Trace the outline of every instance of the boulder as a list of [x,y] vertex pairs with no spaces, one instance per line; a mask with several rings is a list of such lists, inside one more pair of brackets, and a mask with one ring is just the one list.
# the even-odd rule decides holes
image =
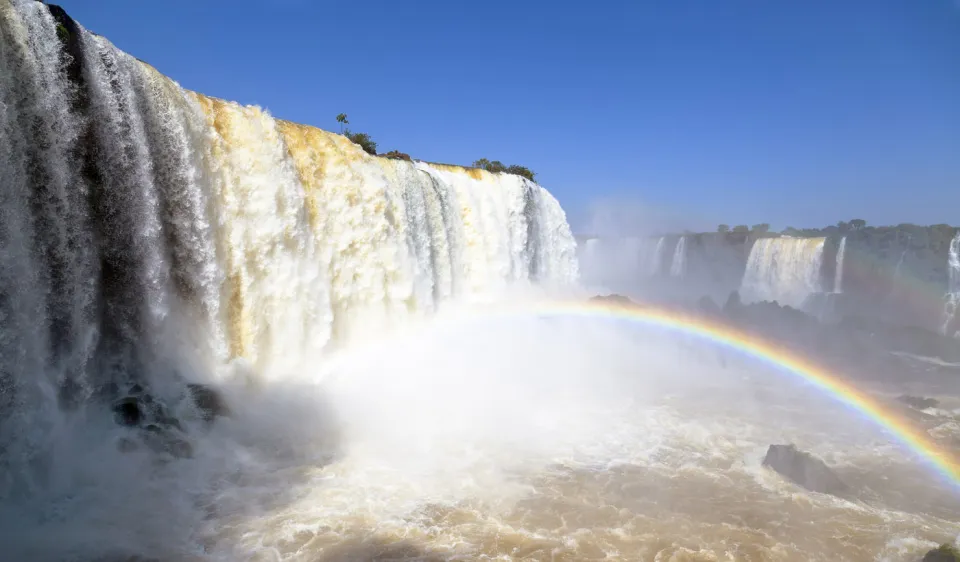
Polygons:
[[201,416],[205,421],[210,422],[217,417],[225,416],[229,415],[230,411],[225,401],[220,393],[208,386],[200,384],[188,384],[188,389],[193,402],[200,412]]
[[848,491],[849,487],[821,460],[808,453],[799,450],[792,444],[786,445],[770,445],[762,464],[801,486],[815,492],[836,495],[840,495]]
[[897,398],[897,400],[914,408],[921,410],[931,408],[936,408],[940,405],[937,399],[907,395],[902,395]]
[[923,558],[921,562],[960,562],[960,550],[949,544],[944,544],[939,547],[928,552]]

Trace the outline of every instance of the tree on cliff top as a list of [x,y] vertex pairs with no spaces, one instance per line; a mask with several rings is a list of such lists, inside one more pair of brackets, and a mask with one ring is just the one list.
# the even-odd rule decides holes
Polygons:
[[375,156],[377,153],[377,143],[366,133],[353,133],[347,129],[344,133],[347,138],[356,144],[360,145],[363,150],[369,154]]
[[730,228],[729,225],[725,224],[719,224],[717,228],[717,232],[720,233],[725,233],[729,232]]
[[769,223],[763,223],[757,224],[752,226],[752,232],[760,234],[765,233],[769,231],[770,227]]
[[738,225],[733,228],[733,232],[741,233],[745,233],[750,231],[747,225]]
[[341,113],[336,116],[336,121],[340,123],[341,135],[344,131],[344,125],[349,124],[346,113]]
[[866,221],[859,219],[852,219],[849,223],[851,228],[854,230],[859,230],[863,229],[866,225]]

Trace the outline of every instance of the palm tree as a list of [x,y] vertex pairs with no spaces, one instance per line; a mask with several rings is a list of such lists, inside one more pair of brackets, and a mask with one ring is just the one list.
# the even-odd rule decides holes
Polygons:
[[343,129],[344,125],[349,124],[349,122],[345,113],[341,113],[336,116],[336,120],[339,124],[340,122],[341,130],[341,134],[343,134]]

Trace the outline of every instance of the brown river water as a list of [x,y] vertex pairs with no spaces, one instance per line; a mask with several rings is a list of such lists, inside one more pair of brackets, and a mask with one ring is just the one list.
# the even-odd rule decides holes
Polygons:
[[[445,331],[370,348],[328,369],[321,397],[335,412],[337,431],[298,434],[298,446],[337,450],[328,463],[293,459],[235,473],[229,485],[208,496],[211,514],[195,535],[211,555],[256,560],[526,560],[775,561],[842,560],[915,561],[936,544],[954,541],[960,534],[960,496],[956,487],[872,422],[796,378],[728,351],[725,368],[711,346],[660,334],[610,327],[529,321],[494,331]],[[822,458],[854,489],[846,499],[809,492],[760,466],[768,444],[790,442]],[[960,438],[960,397],[954,379],[941,373],[936,379],[911,378],[909,391],[928,390],[943,401],[939,410],[910,414],[944,443]],[[902,412],[908,409],[892,400],[903,389],[861,381],[858,385]]]

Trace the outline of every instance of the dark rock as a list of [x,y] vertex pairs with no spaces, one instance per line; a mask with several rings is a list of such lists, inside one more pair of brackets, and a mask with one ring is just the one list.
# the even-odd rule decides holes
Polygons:
[[921,562],[960,562],[960,550],[949,544],[944,544],[939,547],[928,552],[923,558]]
[[849,488],[823,461],[805,452],[798,450],[793,444],[787,445],[770,445],[762,464],[807,489],[816,492],[837,495],[847,492]]
[[193,456],[193,449],[191,444],[184,438],[179,435],[172,429],[155,424],[149,424],[143,428],[141,433],[144,442],[148,447],[156,452],[166,452],[177,458],[189,458]]
[[929,408],[935,408],[939,406],[939,401],[935,399],[908,395],[902,395],[897,398],[897,400],[914,408],[922,410]]
[[740,295],[738,291],[732,291],[728,297],[723,307],[723,312],[728,315],[734,315],[743,307]]
[[720,315],[722,311],[713,299],[708,296],[704,296],[699,299],[697,307],[701,313],[712,316]]
[[595,302],[603,302],[613,304],[618,304],[630,306],[639,306],[639,305],[627,297],[622,295],[614,294],[608,295],[599,295],[591,297],[589,300]]
[[114,403],[112,407],[115,419],[118,424],[130,427],[137,426],[141,424],[145,417],[145,413],[141,406],[140,400],[133,396],[119,399]]
[[230,411],[226,403],[221,394],[209,386],[198,384],[188,384],[188,388],[192,399],[197,408],[200,412],[203,419],[208,422],[213,421],[214,418],[222,416],[228,416]]

